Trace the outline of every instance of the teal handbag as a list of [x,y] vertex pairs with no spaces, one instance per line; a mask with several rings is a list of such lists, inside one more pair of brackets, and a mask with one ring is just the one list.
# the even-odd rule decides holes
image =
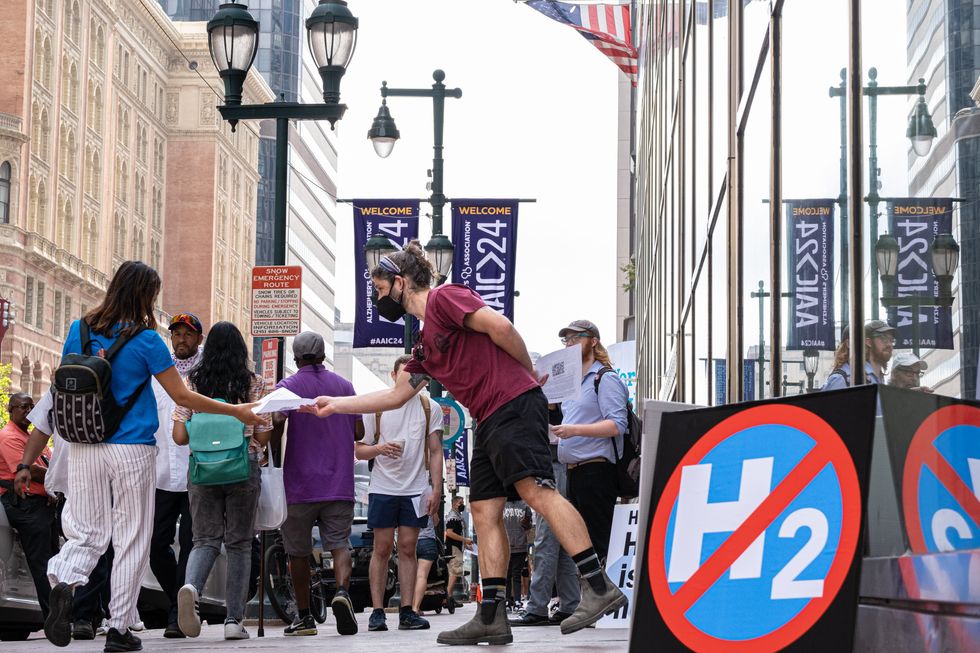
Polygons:
[[204,413],[196,413],[186,423],[189,440],[190,453],[189,462],[189,477],[192,484],[199,485],[225,485],[246,481],[250,474],[250,462],[248,456],[248,440],[244,435],[245,426],[234,417],[223,415]]

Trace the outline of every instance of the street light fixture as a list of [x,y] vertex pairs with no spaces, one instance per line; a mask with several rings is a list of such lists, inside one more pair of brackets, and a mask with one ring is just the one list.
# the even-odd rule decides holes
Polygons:
[[[914,110],[910,117],[906,135],[910,139],[914,152],[922,158],[928,154],[937,135],[937,131],[925,100],[924,92],[920,94]],[[925,80],[920,78],[920,85],[924,87]]]
[[369,272],[380,265],[381,258],[385,256],[389,256],[398,250],[390,239],[379,234],[375,234],[368,239],[364,246],[364,248],[369,268]]
[[899,245],[897,240],[892,234],[882,234],[879,237],[875,247],[875,255],[880,272],[882,277],[889,276],[894,277],[897,272]]
[[441,284],[448,276],[452,266],[454,247],[449,238],[442,234],[434,234],[424,248],[435,268],[438,276],[437,285]]
[[246,5],[235,2],[227,2],[221,5],[207,25],[210,55],[214,64],[225,84],[225,103],[229,106],[241,105],[243,85],[257,52],[259,24],[248,11]]
[[340,82],[356,48],[358,20],[350,11],[345,0],[321,0],[306,22],[309,46],[321,76],[324,102],[328,104],[337,104],[340,99]]
[[803,351],[804,370],[807,377],[807,391],[812,392],[814,388],[814,380],[819,364],[819,351],[815,348],[808,348]]
[[1,343],[8,329],[14,326],[16,316],[10,301],[1,297],[0,298],[0,343]]
[[931,257],[933,268],[939,284],[939,297],[950,297],[953,277],[958,267],[960,247],[951,234],[937,234],[931,248]]
[[[397,140],[399,139],[400,135],[391,116],[385,100],[383,100],[378,113],[374,120],[371,128],[368,133],[368,137],[371,141],[377,155],[381,158],[386,158],[390,155]],[[382,83],[386,86],[386,82]]]

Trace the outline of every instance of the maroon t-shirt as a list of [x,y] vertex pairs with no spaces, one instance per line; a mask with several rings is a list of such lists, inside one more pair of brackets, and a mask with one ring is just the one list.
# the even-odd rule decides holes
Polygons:
[[463,324],[466,316],[486,306],[480,296],[469,288],[460,284],[445,284],[430,291],[425,312],[424,325],[414,352],[416,356],[407,363],[405,370],[410,373],[423,373],[441,382],[452,394],[455,399],[468,408],[471,414],[479,420],[485,420],[504,404],[539,385],[532,375],[514,358],[495,344],[487,334],[465,328]]

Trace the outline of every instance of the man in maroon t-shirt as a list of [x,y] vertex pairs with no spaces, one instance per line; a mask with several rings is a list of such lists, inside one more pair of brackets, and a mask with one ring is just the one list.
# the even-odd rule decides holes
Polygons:
[[471,507],[480,550],[483,602],[473,619],[455,630],[439,633],[438,643],[458,645],[511,643],[513,639],[504,609],[504,578],[509,560],[509,546],[503,522],[505,500],[521,498],[552,525],[561,544],[577,564],[581,577],[582,599],[576,611],[560,624],[563,634],[575,632],[627,604],[627,599],[602,570],[580,514],[556,491],[548,442],[548,405],[523,340],[509,320],[487,306],[475,292],[462,285],[450,284],[431,289],[435,273],[416,240],[397,253],[384,257],[372,273],[378,312],[392,323],[410,313],[425,323],[411,360],[397,378],[395,387],[357,397],[318,397],[316,405],[303,409],[325,417],[335,413],[370,413],[395,409],[409,401],[432,378],[438,379],[478,420],[471,466]]

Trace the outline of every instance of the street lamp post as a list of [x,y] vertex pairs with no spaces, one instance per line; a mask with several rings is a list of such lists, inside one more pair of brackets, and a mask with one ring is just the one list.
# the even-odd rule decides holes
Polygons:
[[938,296],[925,296],[917,295],[897,296],[897,273],[899,246],[896,237],[886,233],[878,238],[875,248],[875,255],[885,295],[879,299],[886,308],[907,307],[911,309],[912,337],[913,352],[917,358],[920,352],[919,337],[919,325],[920,307],[951,307],[953,303],[952,283],[959,261],[959,245],[951,234],[937,234],[931,247],[931,262],[939,287]]
[[[340,82],[355,50],[358,21],[349,10],[345,0],[321,0],[306,22],[308,45],[318,68],[323,86],[323,103],[309,104],[282,101],[250,105],[242,104],[242,88],[258,48],[259,23],[252,17],[243,3],[224,2],[207,25],[210,52],[215,66],[225,85],[225,104],[217,106],[222,118],[228,121],[234,131],[239,120],[276,120],[276,154],[274,204],[273,265],[286,265],[286,239],[288,160],[288,125],[290,120],[328,120],[333,128],[346,112],[347,106],[340,103]],[[278,350],[277,378],[283,377],[284,341],[279,339]]]
[[[451,268],[453,256],[453,245],[448,236],[443,233],[443,210],[447,201],[443,191],[444,158],[443,154],[444,111],[446,97],[461,98],[462,92],[460,88],[448,89],[443,82],[445,78],[444,71],[437,69],[432,74],[434,82],[430,88],[415,89],[389,88],[386,81],[382,82],[381,92],[382,104],[367,135],[379,157],[386,158],[390,155],[400,134],[387,106],[387,97],[420,97],[432,99],[434,132],[433,149],[433,166],[429,172],[431,177],[429,202],[432,208],[432,236],[424,248],[432,261],[437,273],[437,286],[445,281]],[[411,351],[411,341],[414,331],[409,328],[410,316],[406,315],[406,353]],[[433,396],[441,396],[441,386],[434,379],[430,384],[430,391]]]
[[814,380],[819,363],[819,351],[815,348],[806,348],[803,353],[804,368],[807,378],[807,392],[813,392],[814,388]]
[[15,323],[15,313],[9,300],[0,297],[0,344],[1,344],[9,328],[13,327]]
[[[879,194],[880,176],[877,155],[877,97],[882,96],[904,96],[917,95],[918,99],[908,124],[906,133],[917,156],[927,156],[937,132],[925,101],[926,84],[924,78],[920,78],[918,84],[903,86],[880,86],[877,81],[877,69],[873,67],[868,70],[869,83],[862,90],[862,94],[869,98],[869,167],[868,194],[865,199],[870,209],[870,241],[876,242],[878,238],[878,206],[882,198]],[[841,69],[841,85],[831,87],[829,91],[830,97],[841,97],[841,184],[838,202],[841,209],[841,233],[847,233],[847,194],[846,91],[847,69]],[[845,320],[848,313],[848,290],[847,239],[842,238],[842,257],[841,304]],[[876,257],[871,257],[872,319],[879,319],[879,272]]]

